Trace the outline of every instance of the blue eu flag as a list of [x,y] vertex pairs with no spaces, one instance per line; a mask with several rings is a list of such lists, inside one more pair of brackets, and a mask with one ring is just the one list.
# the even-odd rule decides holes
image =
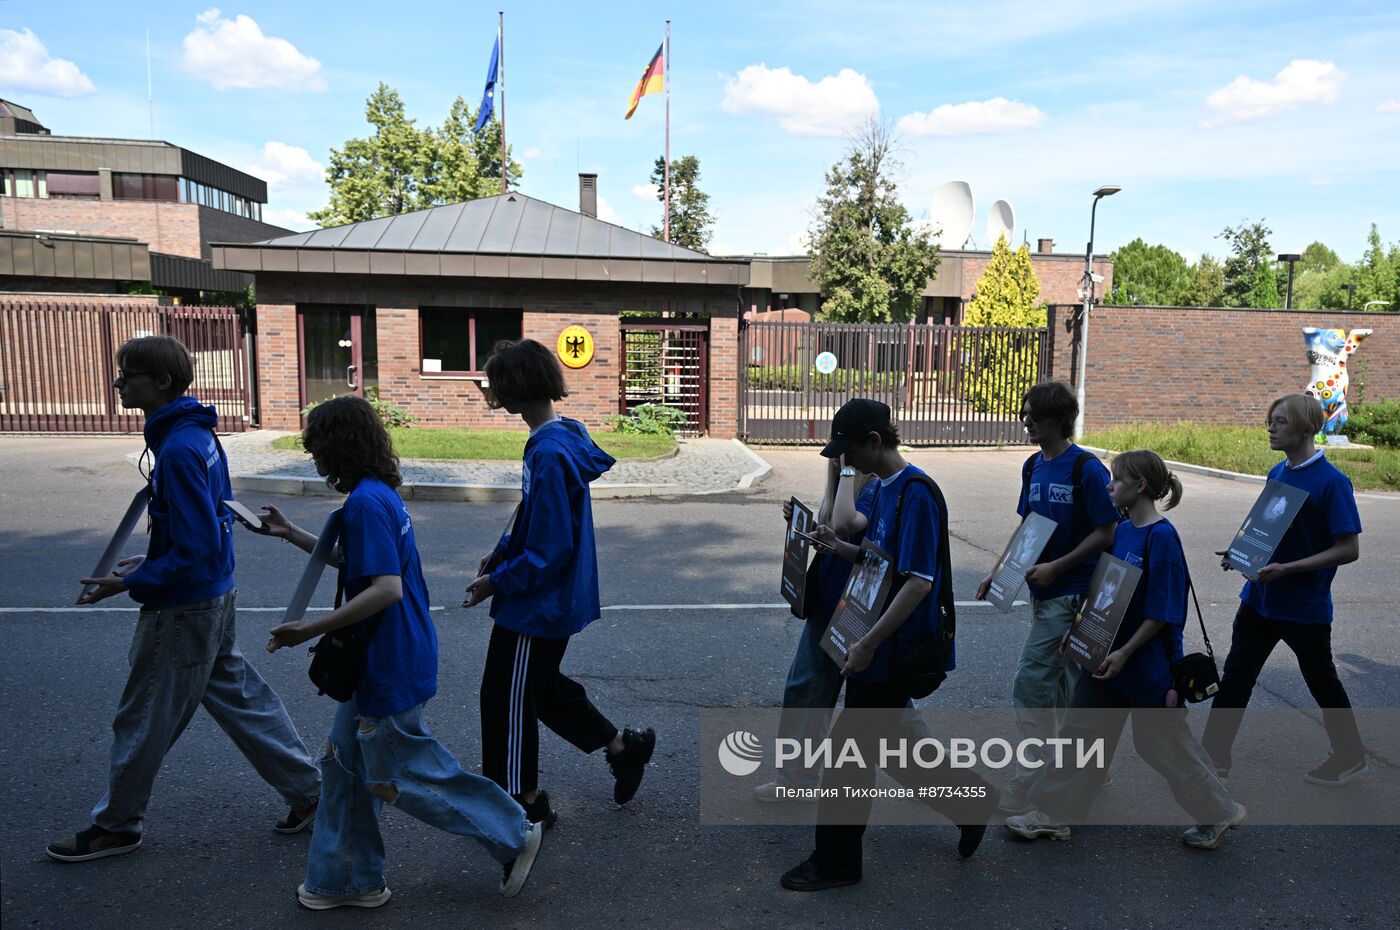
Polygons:
[[493,115],[495,93],[499,70],[499,63],[500,41],[498,36],[491,55],[482,101],[480,105],[478,118],[473,131],[479,133]]

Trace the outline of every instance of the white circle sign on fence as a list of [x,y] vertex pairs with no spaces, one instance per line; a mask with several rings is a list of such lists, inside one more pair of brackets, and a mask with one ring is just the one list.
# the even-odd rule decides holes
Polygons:
[[824,351],[817,356],[815,360],[815,367],[818,372],[824,375],[828,375],[835,371],[837,364],[837,358],[832,352]]

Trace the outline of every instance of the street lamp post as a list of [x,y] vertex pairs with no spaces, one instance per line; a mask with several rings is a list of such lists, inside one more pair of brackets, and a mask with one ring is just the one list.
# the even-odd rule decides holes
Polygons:
[[1288,269],[1285,301],[1285,305],[1284,309],[1291,309],[1291,305],[1293,292],[1294,270],[1294,266],[1301,258],[1301,254],[1293,254],[1278,254],[1278,261],[1287,263]]
[[1084,432],[1085,410],[1085,382],[1090,308],[1093,302],[1095,279],[1092,269],[1092,255],[1097,203],[1102,198],[1119,192],[1121,187],[1106,184],[1095,191],[1091,212],[1091,222],[1090,235],[1086,250],[1085,266],[1081,289],[1083,300],[1079,321],[1079,347],[1076,376],[1076,392],[1078,411],[1074,426],[1074,436],[1076,440],[1082,438]]
[[1347,311],[1352,309],[1354,295],[1359,285],[1353,283],[1342,285],[1342,288],[1348,292],[1348,298]]

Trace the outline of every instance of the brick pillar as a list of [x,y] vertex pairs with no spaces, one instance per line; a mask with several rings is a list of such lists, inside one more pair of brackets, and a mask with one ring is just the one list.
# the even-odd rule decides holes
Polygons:
[[260,424],[263,428],[294,430],[300,429],[300,362],[297,339],[296,305],[258,303],[257,308],[258,335],[256,341],[257,367],[259,382]]
[[729,439],[737,437],[738,419],[738,366],[739,362],[738,319],[731,317],[712,317],[710,321],[709,361],[709,395],[708,399],[709,435],[713,438]]
[[418,310],[416,306],[399,308],[376,306],[375,314],[378,360],[379,395],[382,400],[396,404],[420,419],[420,426],[436,426],[445,424],[424,421],[432,415],[426,407],[424,392],[419,391],[418,369],[421,363],[418,353]]

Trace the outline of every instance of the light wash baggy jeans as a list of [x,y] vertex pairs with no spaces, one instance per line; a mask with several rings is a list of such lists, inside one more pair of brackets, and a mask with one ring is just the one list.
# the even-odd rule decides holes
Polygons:
[[[1019,659],[1013,684],[1013,703],[1021,739],[1049,739],[1057,736],[1081,673],[1081,667],[1059,650],[1060,641],[1071,626],[1079,606],[1080,594],[1046,599],[1032,599],[1032,624]],[[1024,796],[1041,769],[1022,765],[1018,757],[1011,787],[1013,794]],[[1039,758],[1039,754],[1028,749],[1027,755]]]
[[162,609],[141,611],[128,656],[131,669],[112,727],[114,734],[108,790],[91,814],[94,823],[105,830],[139,833],[157,774],[164,758],[202,704],[266,782],[279,792],[290,807],[301,810],[315,802],[320,794],[320,773],[277,694],[243,656],[235,637],[235,590],[220,597]]
[[338,706],[322,761],[323,791],[309,852],[305,883],[307,890],[324,895],[357,895],[383,888],[385,852],[380,829],[380,814],[385,800],[424,823],[453,834],[477,839],[501,865],[512,861],[524,850],[529,823],[522,807],[492,780],[463,770],[456,758],[430,733],[423,719],[424,704],[384,717],[360,717],[355,698]]

